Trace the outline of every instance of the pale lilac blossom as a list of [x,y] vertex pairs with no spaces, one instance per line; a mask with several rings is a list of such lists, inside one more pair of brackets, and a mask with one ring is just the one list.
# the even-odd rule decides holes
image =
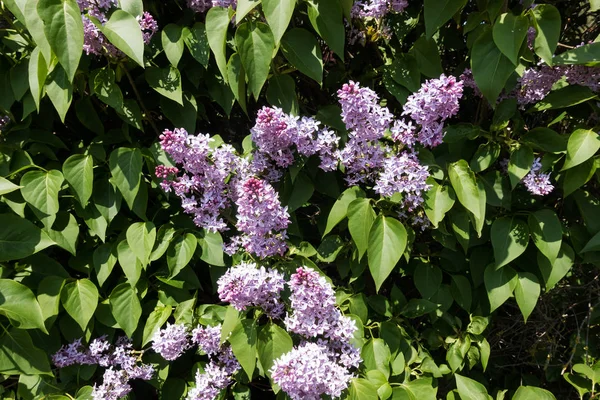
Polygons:
[[159,354],[165,359],[169,361],[172,361],[180,357],[190,346],[188,338],[188,331],[184,324],[173,324],[167,323],[166,328],[156,331],[152,339],[152,349]]
[[554,187],[550,182],[550,173],[544,173],[540,170],[542,169],[541,159],[537,157],[534,161],[530,171],[523,179],[523,183],[529,192],[535,195],[541,196],[545,196],[553,191]]

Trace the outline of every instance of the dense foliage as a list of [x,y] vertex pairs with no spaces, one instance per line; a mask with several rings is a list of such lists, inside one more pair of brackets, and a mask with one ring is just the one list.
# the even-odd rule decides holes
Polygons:
[[167,2],[134,0],[0,0],[0,396],[7,399],[148,399],[427,399],[598,399],[600,395],[600,137],[600,46],[599,1],[461,0],[197,0]]

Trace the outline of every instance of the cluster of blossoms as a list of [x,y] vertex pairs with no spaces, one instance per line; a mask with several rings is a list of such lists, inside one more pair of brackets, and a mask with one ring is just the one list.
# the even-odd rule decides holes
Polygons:
[[[114,46],[108,40],[92,20],[92,18],[96,20],[103,25],[108,21],[108,13],[119,5],[116,0],[77,0],[81,12],[84,29],[84,44],[83,48],[86,54],[102,55],[106,55],[114,57],[123,57],[123,53]],[[158,26],[152,15],[145,11],[142,15],[137,17],[145,44],[149,43],[152,37],[158,30]]]
[[[539,66],[527,68],[519,79],[516,88],[509,93],[503,94],[499,100],[507,98],[516,98],[518,103],[521,108],[525,108],[525,106],[541,101],[549,94],[556,83],[564,78],[569,85],[578,85],[587,87],[596,92],[600,92],[600,67],[594,67],[582,65],[556,66],[549,66],[545,64],[540,64]],[[461,76],[465,86],[474,90],[475,95],[483,97],[472,76],[472,71],[468,68]]]
[[523,179],[523,183],[529,192],[535,195],[543,196],[551,193],[554,187],[550,182],[550,173],[545,173],[541,172],[542,166],[540,158],[536,158],[534,161],[530,171]]
[[187,400],[211,400],[217,397],[221,391],[232,383],[232,376],[241,368],[229,346],[220,345],[221,325],[210,327],[197,326],[190,334],[184,324],[167,325],[167,327],[156,332],[153,338],[152,348],[164,358],[170,361],[175,360],[194,345],[198,346],[199,350],[209,356],[209,362],[205,365],[203,373],[198,369],[195,378],[195,387],[188,391]]
[[320,168],[326,171],[336,170],[337,162],[334,153],[340,138],[328,129],[320,129],[320,123],[313,118],[307,117],[295,117],[284,113],[279,107],[263,107],[257,114],[255,126],[251,129],[252,139],[257,147],[257,151],[254,155],[252,166],[257,172],[266,173],[267,179],[275,181],[280,179],[282,175],[281,168],[286,168],[294,163],[296,152],[303,156],[310,156],[318,154],[321,160]]
[[282,274],[274,270],[267,270],[263,267],[257,268],[256,264],[252,263],[242,263],[231,269],[217,281],[220,299],[233,305],[237,310],[242,311],[251,306],[256,306],[262,308],[271,318],[282,318],[284,311],[284,305],[280,299],[280,295],[284,288],[285,280]]
[[[455,78],[443,75],[438,79],[432,79],[423,84],[419,91],[408,98],[403,114],[410,116],[412,120],[396,120],[387,108],[379,105],[379,98],[374,91],[351,81],[338,91],[338,97],[342,110],[342,118],[349,132],[349,139],[345,147],[338,152],[341,164],[346,168],[346,180],[349,185],[374,182],[374,190],[384,196],[391,196],[396,193],[403,193],[403,208],[413,211],[423,203],[422,193],[430,187],[425,183],[429,175],[426,167],[419,164],[414,147],[417,142],[433,148],[442,142],[444,121],[458,113],[459,102],[463,92],[462,82],[457,82]],[[394,141],[400,143],[410,150],[399,154],[380,142],[389,129]]]
[[114,346],[107,341],[105,336],[93,340],[87,348],[81,343],[81,339],[76,340],[70,344],[63,346],[52,357],[52,361],[59,369],[72,365],[99,365],[106,368],[101,385],[94,385],[92,396],[94,400],[115,400],[121,398],[131,391],[130,380],[134,379],[151,380],[155,371],[153,367],[140,362],[141,352],[136,352],[127,338],[119,338]]
[[408,0],[357,0],[354,4],[351,10],[351,16],[354,18],[377,18],[379,19],[385,17],[389,12],[400,13],[408,6]]
[[231,6],[234,10],[237,5],[237,0],[188,0],[187,3],[188,7],[195,12],[199,13],[203,13],[207,11],[213,7],[222,7],[226,8]]
[[[273,380],[293,399],[320,399],[324,393],[334,398],[339,397],[353,376],[350,370],[358,367],[361,360],[359,352],[350,342],[357,327],[351,318],[343,316],[335,304],[335,292],[326,279],[313,270],[299,267],[287,283],[290,290],[290,311],[285,315],[284,322],[287,330],[300,336],[302,340],[298,346],[275,361],[270,371]],[[279,272],[262,267],[258,269],[255,264],[245,263],[229,269],[218,281],[218,291],[221,301],[230,302],[237,310],[244,310],[250,306],[262,307],[272,318],[284,318],[284,306],[280,298],[285,282],[284,277]]]
[[184,166],[181,171],[175,167],[158,166],[155,172],[158,177],[163,179],[161,185],[166,192],[173,191],[182,199],[182,205],[185,212],[194,215],[194,222],[199,226],[211,231],[224,231],[228,229],[227,223],[223,220],[222,213],[233,205],[237,207],[237,228],[241,235],[234,236],[225,250],[232,254],[240,247],[261,257],[284,253],[286,249],[285,239],[287,238],[286,229],[290,222],[287,207],[282,207],[274,188],[267,182],[257,178],[249,162],[236,154],[232,146],[224,144],[213,150],[210,146],[210,139],[208,135],[190,135],[183,129],[175,129],[174,131],[166,130],[160,137],[162,147],[178,165]]

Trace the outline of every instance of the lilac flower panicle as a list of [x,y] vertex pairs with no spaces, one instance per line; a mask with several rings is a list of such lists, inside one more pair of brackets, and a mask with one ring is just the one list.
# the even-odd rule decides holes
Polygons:
[[172,361],[180,357],[190,346],[188,338],[188,331],[184,324],[173,324],[167,323],[166,328],[156,331],[152,339],[152,346],[153,350],[162,356],[166,360]]
[[192,342],[197,345],[204,352],[208,355],[213,355],[217,354],[220,350],[221,346],[220,342],[221,334],[221,324],[213,327],[209,327],[197,326],[192,332]]
[[389,12],[400,13],[408,6],[408,0],[357,0],[354,4],[351,10],[351,16],[354,18],[384,18]]
[[554,187],[550,182],[550,173],[545,173],[541,172],[542,166],[540,158],[536,158],[534,161],[530,171],[523,179],[523,183],[529,192],[535,195],[542,196],[549,194],[553,191]]
[[309,342],[304,343],[285,354],[275,361],[271,370],[272,378],[293,400],[319,400],[323,394],[337,399],[348,386],[350,380],[353,376],[346,368],[335,361],[331,351],[325,345]]
[[195,12],[199,13],[203,13],[207,11],[213,7],[222,7],[226,8],[231,6],[235,9],[237,4],[237,0],[188,0],[187,2],[188,8]]
[[397,193],[403,194],[403,206],[411,212],[424,203],[423,194],[431,187],[425,182],[429,176],[428,168],[420,164],[415,154],[405,152],[396,156],[391,156],[386,159],[383,172],[378,176],[374,190],[383,196],[390,197]]
[[241,246],[247,251],[262,258],[278,254],[283,255],[287,248],[285,241],[287,234],[286,230],[290,222],[287,207],[282,207],[275,190],[269,183],[251,176],[241,184],[240,195],[236,202],[238,209],[238,220],[236,226],[242,234],[239,238]]
[[263,267],[257,268],[256,264],[252,263],[243,263],[229,269],[217,282],[219,296],[222,301],[231,303],[235,308],[241,311],[245,310],[248,306],[256,306],[261,308],[273,318],[278,318],[282,316],[284,311],[284,305],[280,299],[280,295],[284,288],[285,282],[283,275],[275,270],[268,270]]
[[131,386],[128,384],[129,378],[126,372],[122,370],[115,370],[111,367],[104,372],[102,385],[94,385],[92,395],[93,400],[117,400],[127,395],[131,390]]

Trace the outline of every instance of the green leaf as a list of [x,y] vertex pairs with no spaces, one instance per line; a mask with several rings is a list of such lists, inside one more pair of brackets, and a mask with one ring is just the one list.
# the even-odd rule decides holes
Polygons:
[[430,263],[419,262],[415,264],[416,266],[414,274],[414,279],[415,285],[421,295],[425,299],[429,299],[437,292],[441,285],[442,281],[442,272],[440,268]]
[[559,11],[553,6],[549,4],[540,4],[531,10],[537,32],[534,43],[534,51],[549,65],[553,65],[553,55],[558,43],[560,37],[561,27],[561,16]]
[[527,224],[523,221],[516,218],[503,217],[495,220],[491,228],[491,238],[494,254],[496,269],[508,264],[522,254],[525,250],[529,241],[529,230]]
[[10,181],[2,177],[0,177],[0,195],[2,195],[10,193],[19,189],[23,187],[14,184]]
[[361,354],[365,368],[368,370],[377,370],[383,373],[387,379],[390,374],[390,369],[391,353],[387,344],[381,338],[375,338],[370,340],[362,347]]
[[226,49],[227,31],[231,20],[231,16],[229,10],[221,7],[211,7],[207,13],[205,22],[207,39],[210,47],[215,56],[216,63],[221,74],[225,81],[227,82],[227,66]]
[[41,308],[32,291],[25,285],[9,279],[0,279],[0,314],[5,316],[10,320],[11,324],[17,328],[24,329],[39,329],[47,333]]
[[467,0],[424,0],[424,15],[427,38],[431,38],[437,30],[447,22],[460,10],[466,5]]
[[587,183],[588,181],[592,179],[597,169],[595,159],[591,158],[586,161],[566,171],[564,180],[563,181],[563,189],[565,198]]
[[183,32],[184,42],[191,54],[193,58],[206,68],[208,65],[210,54],[210,48],[207,36],[205,24],[198,22],[191,28],[184,27]]
[[139,24],[135,17],[126,11],[120,10],[116,10],[111,15],[107,23],[101,29],[102,32],[112,44],[136,62],[139,66],[144,67],[144,62],[143,58],[144,50],[144,43],[141,29]]
[[144,10],[143,5],[143,1],[141,0],[119,0],[119,4],[121,9],[128,12],[129,13],[134,16],[137,17],[142,15]]
[[455,300],[465,311],[469,312],[471,308],[472,298],[472,293],[471,284],[468,278],[461,275],[452,275],[451,292]]
[[456,195],[460,203],[468,210],[472,213],[476,220],[483,220],[485,217],[485,212],[482,213],[480,205],[480,192],[478,188],[477,182],[474,174],[465,160],[461,160],[448,166],[448,171],[449,179],[456,193]]
[[512,400],[556,400],[556,397],[550,392],[544,389],[536,387],[528,386],[520,386],[515,393],[512,398]]
[[475,153],[470,163],[470,167],[472,171],[477,173],[485,171],[487,169],[496,161],[500,154],[501,148],[499,144],[491,142],[480,145]]
[[248,377],[252,377],[256,365],[257,349],[257,332],[256,321],[249,319],[243,319],[234,328],[228,340],[231,345],[231,349]]
[[143,267],[142,263],[140,262],[135,254],[130,247],[126,240],[122,240],[117,246],[117,255],[119,263],[130,285],[136,285],[139,280],[140,279]]
[[122,201],[122,197],[116,189],[114,184],[107,180],[101,180],[96,182],[93,198],[94,205],[107,222],[111,222],[117,215],[120,209]]
[[518,65],[519,52],[526,37],[529,26],[528,18],[520,15],[516,16],[511,13],[504,13],[495,21],[493,28],[493,38],[495,43],[498,48],[514,65]]
[[17,19],[23,23],[25,23],[25,6],[26,0],[6,0],[8,1],[3,1],[3,2],[6,7]]
[[126,201],[130,209],[133,209],[135,199],[140,189],[143,162],[141,150],[132,148],[118,148],[111,153],[109,160],[109,164],[112,176],[111,180],[116,186]]
[[537,263],[545,282],[545,289],[547,293],[550,290],[568,273],[574,264],[575,257],[573,249],[570,246],[563,242],[558,256],[554,262],[551,262],[540,252],[537,257]]
[[168,320],[172,313],[172,306],[157,305],[153,311],[149,315],[144,326],[142,342],[142,348],[151,341],[154,335],[162,326]]
[[218,231],[214,233],[206,230],[205,229],[203,238],[198,238],[198,243],[201,248],[201,254],[200,259],[205,262],[211,265],[220,266],[225,266],[223,258],[223,240],[221,235]]
[[490,304],[490,313],[497,309],[499,307],[509,298],[510,298],[516,285],[517,275],[515,271],[510,267],[506,267],[498,269],[492,263],[486,267],[484,274],[484,282]]
[[242,65],[240,57],[238,53],[231,54],[231,56],[227,65],[228,80],[230,88],[236,99],[244,111],[247,112],[246,97],[246,77],[244,69]]
[[368,257],[369,268],[374,279],[377,292],[385,280],[391,273],[403,254],[407,243],[407,232],[403,225],[397,220],[393,218],[380,215],[374,222],[369,234]]
[[574,85],[569,85],[554,91],[549,94],[542,100],[535,104],[531,109],[527,111],[528,113],[532,112],[550,110],[566,108],[586,102],[597,98],[597,96],[590,88]]
[[358,378],[354,377],[350,382],[349,395],[349,400],[378,400],[379,398],[377,388],[374,384],[367,380],[362,378]]
[[580,46],[562,53],[553,58],[553,63],[556,65],[579,65],[598,62],[600,59],[600,42],[595,42]]
[[522,141],[528,143],[534,148],[545,152],[558,153],[566,151],[567,147],[567,137],[559,134],[552,129],[541,127],[536,127],[522,136]]
[[60,307],[60,294],[65,283],[65,278],[51,275],[45,278],[39,283],[37,293],[37,298],[45,325],[49,330],[59,313]]
[[31,207],[38,218],[43,222],[46,227],[50,227],[54,221],[56,214],[59,210],[58,194],[64,180],[62,173],[57,170],[51,170],[46,172],[42,171],[30,171],[23,175],[20,182],[23,197]]
[[421,76],[416,58],[408,54],[398,54],[390,66],[390,74],[393,80],[408,89],[409,91],[414,92],[418,91],[421,85],[420,80]]
[[112,69],[104,67],[94,76],[93,87],[94,91],[98,98],[106,104],[118,111],[122,109],[124,101],[122,92],[115,80],[116,76],[115,72]]
[[177,67],[178,64],[183,54],[184,48],[184,39],[183,28],[180,26],[172,23],[167,25],[162,29],[161,37],[162,45],[167,58],[173,67]]
[[493,398],[488,395],[487,389],[480,383],[472,379],[455,374],[455,378],[458,391],[462,399],[469,400],[490,400]]
[[432,180],[431,183],[432,187],[429,191],[425,193],[425,205],[424,209],[427,216],[435,228],[437,228],[439,223],[443,220],[446,214],[453,206],[455,202],[455,194],[453,189],[447,186],[443,186]]
[[357,186],[355,186],[345,190],[340,196],[334,204],[332,208],[329,213],[325,230],[322,237],[324,237],[339,223],[346,218],[349,204],[358,198],[365,198],[365,192]]
[[292,350],[293,346],[293,342],[289,334],[282,328],[273,322],[269,322],[259,331],[257,345],[258,356],[261,366],[268,376],[270,376],[270,368],[274,365],[274,361],[278,359],[283,355]]
[[116,286],[111,293],[109,297],[109,302],[112,315],[122,329],[124,330],[128,337],[131,337],[138,327],[142,311],[141,305],[137,295],[133,287],[128,283],[123,283]]
[[79,224],[73,215],[67,212],[61,211],[57,215],[57,219],[53,224],[51,229],[46,229],[47,234],[57,245],[70,252],[71,254],[76,255],[77,239],[79,235]]
[[361,259],[368,247],[370,230],[376,218],[376,214],[371,205],[371,200],[364,198],[357,198],[349,204],[347,213],[348,217],[348,228],[355,244],[358,250],[358,258]]
[[72,82],[76,72],[83,51],[84,37],[83,23],[79,6],[75,0],[40,0],[37,7],[38,13],[44,24],[45,35],[60,63],[66,72],[69,82]]
[[591,251],[600,251],[600,232],[599,232],[593,236],[585,245],[579,252],[581,254]]
[[[24,5],[23,12],[24,21],[28,31],[40,49],[49,69],[50,67],[50,63],[54,56],[49,42],[46,36],[44,23],[39,15],[37,7],[39,3],[39,0],[26,0]],[[22,0],[16,0],[22,5]]]
[[94,176],[93,171],[93,159],[91,155],[76,154],[69,157],[63,164],[62,170],[65,179],[68,183],[75,194],[82,207],[86,207],[87,204],[92,194],[93,188],[93,180]]
[[519,182],[530,172],[534,159],[533,151],[528,145],[523,145],[512,152],[510,158],[508,166],[508,173],[513,190]]
[[440,307],[437,304],[425,299],[410,299],[408,303],[401,309],[401,314],[409,318],[417,318],[435,311]]
[[490,103],[494,106],[498,97],[505,85],[510,75],[514,72],[515,68],[511,61],[497,47],[493,40],[492,33],[490,30],[486,30],[475,42],[472,49],[471,62],[471,67],[477,86]]
[[522,313],[525,322],[527,322],[528,317],[536,306],[541,290],[539,282],[537,278],[534,274],[526,272],[519,272],[517,283],[514,293],[517,303]]
[[106,243],[97,247],[93,254],[93,263],[99,285],[102,287],[110,275],[117,261],[117,255],[114,248],[113,244]]
[[66,115],[72,101],[73,95],[73,85],[69,82],[68,77],[64,69],[58,64],[54,69],[46,83],[45,89],[47,94],[55,108],[62,122],[64,123]]
[[297,69],[305,75],[313,79],[321,85],[323,73],[323,65],[321,49],[317,40],[313,34],[306,30],[301,28],[292,28],[284,34],[281,40],[281,46],[282,52],[286,59]]
[[314,192],[314,187],[312,181],[305,173],[301,172],[296,176],[293,186],[290,197],[287,204],[289,212],[292,212],[305,205],[307,201],[311,198]]
[[262,0],[262,9],[273,34],[276,46],[279,43],[287,28],[291,20],[294,10],[296,4],[296,0]]
[[338,1],[324,0],[308,0],[308,14],[310,22],[315,30],[333,51],[336,54],[344,61],[345,29],[343,23],[342,9]]
[[170,273],[170,277],[176,276],[191,260],[198,243],[196,238],[192,233],[188,233],[178,237],[171,243],[167,252],[167,262]]
[[0,262],[21,259],[36,253],[55,243],[40,229],[28,220],[19,217],[13,214],[0,214]]
[[0,339],[0,373],[6,375],[15,375],[19,374],[32,375],[52,375],[48,359],[48,353],[34,346],[31,338],[28,332],[24,330],[15,328],[5,331]]
[[46,61],[39,47],[36,47],[31,53],[29,61],[28,70],[29,87],[37,109],[39,110],[40,100],[41,99],[48,72]]
[[127,230],[126,234],[127,242],[130,248],[143,265],[147,265],[150,261],[150,257],[156,238],[156,228],[152,222],[138,222],[131,225]]
[[257,100],[260,95],[261,89],[266,81],[270,68],[271,60],[275,46],[273,35],[267,25],[263,23],[246,22],[240,25],[236,30],[235,39],[240,58],[248,79],[248,86],[250,91]]
[[168,99],[164,96],[160,98],[160,105],[163,112],[168,119],[172,122],[174,126],[180,127],[185,129],[189,132],[195,132],[198,113],[197,107],[198,107],[196,100],[192,95],[186,93],[183,97],[183,106],[180,105],[173,101]]
[[294,115],[299,115],[299,108],[294,79],[288,75],[275,75],[268,79],[268,86],[266,94],[267,101],[272,105],[281,108],[286,113]]
[[562,240],[562,226],[555,212],[549,209],[541,209],[529,215],[528,222],[533,241],[536,246],[551,262],[554,262],[560,251]]
[[600,138],[598,134],[592,130],[578,129],[570,135],[567,147],[567,155],[566,160],[563,166],[562,171],[572,168],[584,162],[593,156],[600,148]]
[[236,13],[235,18],[236,16],[236,24],[240,25],[240,23],[245,17],[249,13],[257,6],[261,4],[261,0],[238,0],[235,9]]
[[178,69],[171,66],[167,68],[163,68],[151,67],[146,69],[145,74],[146,80],[150,87],[163,96],[178,103],[183,106],[181,76]]
[[424,75],[430,78],[438,78],[444,71],[442,67],[441,59],[436,41],[432,39],[427,39],[422,35],[414,44],[411,50],[411,54],[415,57],[420,72]]
[[81,328],[84,332],[97,307],[98,303],[98,291],[95,285],[87,279],[80,279],[66,284],[61,291],[61,303],[67,312],[77,323]]

